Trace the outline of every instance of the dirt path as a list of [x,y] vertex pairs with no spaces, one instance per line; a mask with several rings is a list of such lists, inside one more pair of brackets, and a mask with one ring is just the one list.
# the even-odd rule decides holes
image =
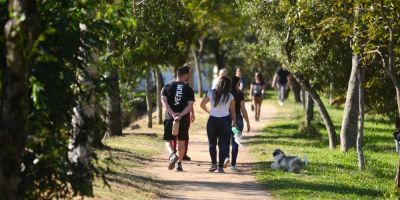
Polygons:
[[[162,198],[169,199],[263,199],[272,199],[271,195],[266,190],[262,184],[256,182],[255,177],[252,171],[257,164],[255,160],[250,157],[248,150],[244,147],[239,149],[238,162],[237,166],[240,170],[237,172],[233,172],[227,167],[224,174],[207,172],[210,165],[210,158],[208,150],[208,145],[205,128],[206,122],[208,115],[199,109],[198,102],[195,104],[196,116],[196,122],[191,126],[190,133],[190,141],[188,154],[192,159],[192,161],[184,161],[183,166],[184,172],[171,171],[167,169],[167,153],[154,157],[150,163],[146,167],[148,171],[154,174],[156,179],[165,185],[165,192]],[[248,102],[246,106],[250,115],[250,119],[252,124],[252,129],[251,133],[243,133],[249,136],[257,135],[271,120],[276,110],[275,106],[264,104],[262,108],[261,119],[258,123],[254,121],[254,112],[250,112],[250,105]],[[241,142],[246,146],[247,140]]]

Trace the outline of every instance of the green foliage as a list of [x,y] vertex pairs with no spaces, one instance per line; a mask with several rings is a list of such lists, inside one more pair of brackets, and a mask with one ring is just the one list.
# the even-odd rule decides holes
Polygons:
[[134,49],[133,52],[133,58],[136,65],[142,65],[151,64],[149,65],[169,64],[176,66],[183,64],[186,61],[188,52],[194,35],[194,26],[192,22],[192,14],[187,10],[182,2],[178,0],[148,0],[138,2],[134,1],[134,16],[137,22],[137,26],[135,30],[135,38],[131,41]]

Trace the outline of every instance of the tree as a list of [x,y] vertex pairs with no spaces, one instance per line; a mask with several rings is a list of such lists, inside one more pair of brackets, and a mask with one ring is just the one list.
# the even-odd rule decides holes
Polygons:
[[186,9],[181,1],[175,0],[171,1],[163,0],[150,0],[138,2],[134,1],[134,16],[137,21],[137,26],[135,30],[135,38],[132,39],[132,46],[134,49],[133,57],[136,65],[144,67],[146,71],[146,98],[148,114],[148,127],[152,127],[152,109],[150,85],[150,73],[155,66],[162,65],[169,65],[178,66],[183,64],[187,59],[190,48],[193,38],[193,29],[191,13]]
[[29,81],[33,55],[33,48],[38,36],[39,22],[36,1],[9,0],[9,12],[13,14],[5,26],[4,35],[6,46],[6,66],[3,72],[0,121],[1,125],[0,134],[0,145],[2,149],[0,153],[0,199],[8,199],[13,200],[19,199],[18,186],[20,183],[20,172],[22,161],[23,152],[26,144],[27,137],[30,131],[29,126],[28,116],[30,112],[29,97]]

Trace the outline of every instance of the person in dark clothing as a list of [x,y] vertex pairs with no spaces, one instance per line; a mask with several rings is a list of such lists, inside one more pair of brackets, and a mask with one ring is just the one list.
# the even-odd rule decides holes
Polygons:
[[[225,77],[221,77],[217,85],[216,89],[210,90],[205,97],[201,100],[200,106],[203,110],[210,114],[207,124],[207,132],[209,147],[209,151],[212,163],[209,172],[213,172],[217,169],[219,173],[225,173],[223,168],[227,167],[230,163],[228,156],[229,150],[229,141],[231,138],[231,127],[237,127],[236,122],[236,115],[234,97],[230,92],[231,82],[229,78]],[[216,149],[217,143],[219,148],[219,161],[217,166],[217,151]],[[208,103],[210,103],[211,107],[210,109],[206,108]]]
[[[166,147],[169,153],[169,164],[168,169],[172,170],[175,166],[176,162],[178,162],[176,167],[177,171],[183,171],[181,162],[185,154],[185,140],[189,140],[189,135],[188,135],[190,119],[189,113],[193,106],[194,100],[194,92],[192,88],[186,83],[189,77],[190,69],[188,66],[182,66],[177,69],[177,73],[176,80],[164,86],[162,90],[161,98],[163,106],[166,111],[165,113],[164,128],[164,134],[163,138],[165,142]],[[172,129],[174,121],[179,121],[178,146],[178,157],[175,153],[173,143],[174,136],[172,134]]]
[[273,79],[272,86],[276,88],[276,84],[277,86],[278,92],[278,96],[279,104],[282,106],[284,103],[285,99],[285,95],[288,81],[288,77],[290,74],[290,72],[286,69],[284,64],[283,63],[276,73]]
[[[240,78],[236,76],[231,77],[232,82],[231,89],[231,93],[233,94],[235,102],[236,118],[236,122],[240,133],[242,133],[244,128],[243,118],[245,119],[247,127],[247,132],[251,131],[250,130],[250,124],[246,108],[245,107],[245,97],[243,92],[241,91],[240,86]],[[231,140],[232,148],[231,170],[235,171],[237,170],[236,165],[237,158],[239,147],[235,140],[235,136],[233,136]]]

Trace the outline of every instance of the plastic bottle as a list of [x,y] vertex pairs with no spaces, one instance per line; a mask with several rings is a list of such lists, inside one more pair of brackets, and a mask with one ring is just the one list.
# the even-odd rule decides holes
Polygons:
[[235,127],[231,127],[233,128],[231,129],[234,137],[235,138],[235,142],[240,146],[242,146],[240,142],[240,140],[242,136],[241,131]]

